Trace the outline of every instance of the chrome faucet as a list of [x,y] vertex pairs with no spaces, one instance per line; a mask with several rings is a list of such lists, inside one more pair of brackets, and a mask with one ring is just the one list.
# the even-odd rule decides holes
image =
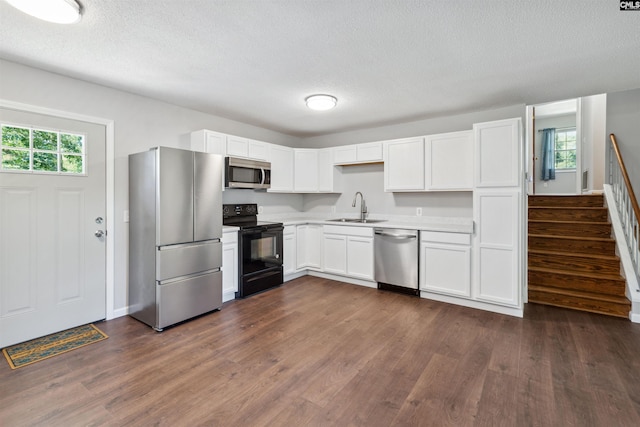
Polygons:
[[357,191],[354,196],[352,207],[355,207],[357,199],[358,193],[361,197],[360,221],[364,222],[366,217],[367,211],[367,209],[363,194],[359,191]]

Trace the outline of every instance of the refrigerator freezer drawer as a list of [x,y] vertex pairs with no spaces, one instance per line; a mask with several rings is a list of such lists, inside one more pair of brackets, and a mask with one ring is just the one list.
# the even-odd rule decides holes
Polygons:
[[156,286],[158,306],[157,323],[156,329],[161,329],[174,324],[213,310],[218,309],[222,306],[222,273],[218,271],[212,273],[186,278],[182,280]]
[[160,247],[156,255],[156,280],[160,281],[210,270],[220,269],[222,261],[222,246],[219,240],[202,242],[190,244],[173,245]]

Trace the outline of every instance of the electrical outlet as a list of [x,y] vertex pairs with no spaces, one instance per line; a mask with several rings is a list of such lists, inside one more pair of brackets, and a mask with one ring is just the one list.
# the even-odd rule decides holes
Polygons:
[[264,207],[263,206],[259,206],[258,209],[258,214],[262,214],[264,210]]
[[416,216],[422,216],[422,208],[420,207],[419,206],[416,210]]
[[123,213],[123,221],[126,223],[130,222],[129,221],[129,211],[127,210],[126,209]]

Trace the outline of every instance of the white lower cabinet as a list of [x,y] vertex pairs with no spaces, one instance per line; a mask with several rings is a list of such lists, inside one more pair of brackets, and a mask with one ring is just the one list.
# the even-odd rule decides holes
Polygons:
[[467,234],[436,232],[428,232],[422,231],[421,235],[420,258],[420,290],[467,298],[471,297],[471,236]]
[[295,273],[297,270],[297,265],[296,230],[296,226],[285,226],[283,234],[283,274],[286,276]]
[[235,299],[235,294],[238,290],[238,231],[236,230],[223,232],[222,240],[222,258],[223,298],[223,302]]
[[338,226],[331,225],[324,227],[323,244],[324,273],[343,275],[354,278],[372,281],[374,276],[374,270],[373,261],[374,257],[373,244],[373,229],[370,227],[360,227]]
[[296,226],[296,266],[298,270],[303,269],[307,269],[322,270],[322,233],[323,229],[322,225],[314,224],[305,224]]
[[363,237],[347,236],[347,275],[351,277],[368,280],[374,280],[374,250],[373,237]]
[[347,275],[347,238],[345,235],[329,234],[325,233],[323,237],[324,265],[324,272],[334,274]]
[[519,189],[483,189],[474,191],[474,220],[479,226],[475,237],[474,282],[474,293],[477,299],[492,303],[521,308],[522,304],[521,292],[520,239],[521,223],[520,219],[521,205],[521,194]]

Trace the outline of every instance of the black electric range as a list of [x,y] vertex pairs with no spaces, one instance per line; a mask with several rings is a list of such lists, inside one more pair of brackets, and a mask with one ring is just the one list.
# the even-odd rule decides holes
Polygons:
[[238,252],[239,260],[238,264],[239,274],[238,290],[235,298],[243,298],[283,284],[283,231],[284,227],[282,223],[261,221],[257,221],[257,204],[224,204],[223,209],[223,225],[239,227]]

